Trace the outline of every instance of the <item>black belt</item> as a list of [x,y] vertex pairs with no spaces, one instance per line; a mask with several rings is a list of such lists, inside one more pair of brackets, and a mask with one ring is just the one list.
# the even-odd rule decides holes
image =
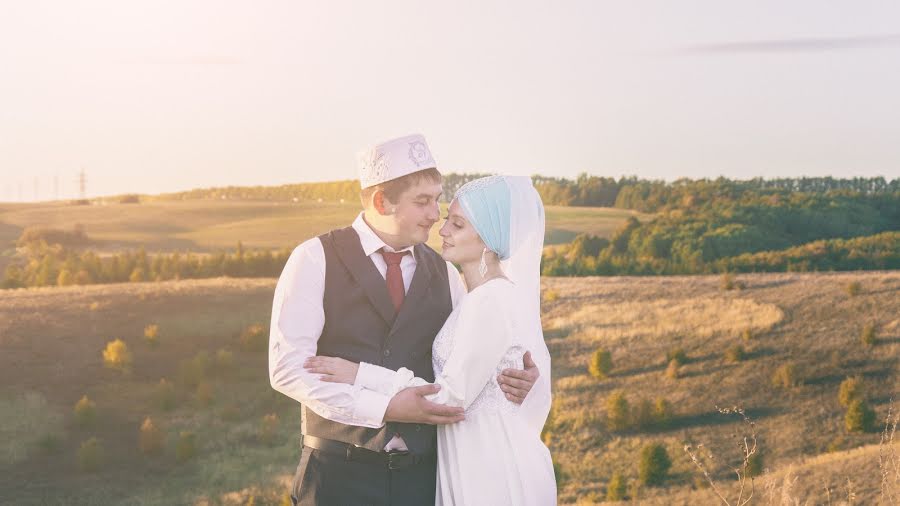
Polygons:
[[407,451],[378,452],[348,443],[307,435],[303,435],[303,445],[327,454],[344,457],[348,461],[355,461],[366,462],[384,466],[392,470],[402,469],[425,461],[433,458],[435,454],[423,455],[414,455]]

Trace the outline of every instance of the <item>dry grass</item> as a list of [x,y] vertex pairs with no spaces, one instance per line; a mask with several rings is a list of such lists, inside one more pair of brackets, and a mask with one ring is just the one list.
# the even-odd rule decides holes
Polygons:
[[[900,272],[865,273],[741,275],[743,290],[721,292],[719,276],[578,278],[545,278],[544,289],[558,292],[558,300],[544,303],[545,332],[554,358],[556,420],[550,436],[550,451],[571,477],[560,490],[561,504],[589,503],[601,494],[611,476],[618,471],[628,480],[636,478],[636,451],[645,442],[658,439],[668,443],[673,460],[672,479],[665,490],[643,489],[640,504],[719,504],[714,491],[695,482],[690,460],[679,456],[683,441],[705,441],[716,454],[733,455],[732,435],[741,423],[716,412],[715,405],[740,405],[759,423],[760,444],[770,476],[780,476],[793,463],[798,480],[790,493],[799,498],[819,498],[819,483],[806,484],[802,463],[832,448],[832,459],[858,446],[877,443],[877,433],[849,434],[844,427],[844,410],[838,402],[839,384],[849,375],[860,375],[870,387],[867,392],[881,420],[887,399],[900,385],[900,325],[895,315],[900,313]],[[676,412],[669,429],[612,434],[604,428],[604,404],[612,391],[623,391],[636,398],[650,393],[668,398]],[[877,477],[877,458],[866,467],[840,466],[830,473],[816,473],[845,488],[849,476],[857,498],[873,497],[879,481],[856,476],[866,471]],[[592,382],[585,372],[591,353],[601,345],[615,356],[615,373],[602,383]],[[785,391],[772,386],[771,379],[778,367],[793,362],[806,380],[803,384]],[[689,357],[677,381],[664,381],[667,352],[681,347]],[[859,329],[868,321],[878,326],[880,339],[870,348],[859,346]],[[717,462],[709,472],[719,482],[735,483],[729,466]],[[723,352],[738,342],[746,349],[744,360],[729,364]],[[854,280],[867,288],[855,297],[847,297],[846,285]],[[761,487],[766,477],[757,478],[754,503],[767,504]],[[841,491],[837,487],[832,504],[839,504]]]

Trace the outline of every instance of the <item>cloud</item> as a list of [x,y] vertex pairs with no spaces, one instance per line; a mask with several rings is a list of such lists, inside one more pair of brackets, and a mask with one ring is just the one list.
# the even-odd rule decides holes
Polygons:
[[694,54],[731,54],[754,53],[781,53],[820,52],[842,50],[900,47],[900,34],[888,34],[884,35],[843,37],[799,38],[705,44],[685,47],[679,51],[681,53]]

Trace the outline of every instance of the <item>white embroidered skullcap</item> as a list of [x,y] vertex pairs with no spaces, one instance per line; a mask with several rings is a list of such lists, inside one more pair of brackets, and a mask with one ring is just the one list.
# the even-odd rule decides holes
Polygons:
[[385,141],[359,153],[359,176],[361,188],[366,188],[422,170],[437,167],[423,135],[415,134],[404,137]]

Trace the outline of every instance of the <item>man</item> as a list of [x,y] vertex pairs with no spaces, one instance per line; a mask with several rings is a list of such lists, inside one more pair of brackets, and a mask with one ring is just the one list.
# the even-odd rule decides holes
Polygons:
[[[294,505],[432,505],[435,497],[436,425],[458,422],[464,418],[463,409],[434,404],[424,397],[437,391],[437,385],[406,389],[391,397],[347,384],[325,382],[303,368],[304,361],[315,355],[334,356],[396,369],[404,366],[428,381],[434,380],[431,358],[432,341],[465,291],[458,271],[425,244],[432,226],[439,220],[439,199],[442,193],[441,177],[423,136],[413,135],[381,143],[360,156],[361,197],[364,209],[351,226],[306,241],[293,251],[276,286],[271,324],[269,370],[272,387],[303,404],[301,415],[303,447],[292,490]],[[511,402],[522,402],[540,373],[527,356],[525,371],[507,370],[498,379]]]

